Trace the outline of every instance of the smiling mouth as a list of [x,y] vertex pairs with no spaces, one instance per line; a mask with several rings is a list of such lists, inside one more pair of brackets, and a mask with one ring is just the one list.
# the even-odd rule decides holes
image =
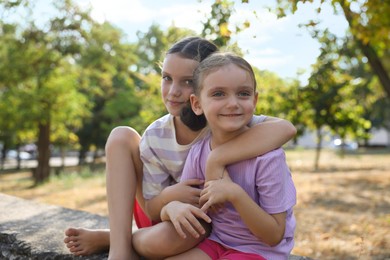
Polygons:
[[242,116],[242,114],[221,114],[221,116],[226,117],[235,117]]
[[168,103],[172,105],[181,105],[185,102],[173,101],[172,101],[168,100]]

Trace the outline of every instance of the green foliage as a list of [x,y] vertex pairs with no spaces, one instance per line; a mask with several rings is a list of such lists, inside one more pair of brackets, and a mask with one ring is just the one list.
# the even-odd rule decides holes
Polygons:
[[[285,16],[290,10],[293,14],[299,8],[299,4],[310,4],[320,13],[323,5],[330,5],[336,13],[341,13],[345,18],[349,25],[349,32],[357,44],[355,49],[361,51],[368,60],[372,70],[378,78],[384,90],[390,99],[390,65],[387,61],[389,60],[389,54],[388,47],[390,44],[390,14],[390,1],[374,0],[367,1],[353,0],[324,0],[317,6],[318,2],[314,2],[311,0],[277,0],[277,7],[275,11],[279,17]],[[313,18],[308,21],[306,26],[313,29],[317,32],[319,31],[318,26],[321,22]]]
[[219,0],[212,3],[210,15],[207,20],[203,25],[202,36],[208,39],[213,41],[216,45],[221,47],[229,44],[231,37],[232,32],[229,28],[229,21],[233,11],[234,11],[233,2],[226,0]]
[[234,1],[224,0],[216,0],[211,6],[211,10],[210,15],[206,17],[206,21],[203,23],[202,36],[212,41],[221,48],[229,46],[232,49],[238,53],[241,53],[240,49],[236,44],[231,42],[232,35],[239,33],[250,26],[248,19],[239,24],[232,25],[230,20],[231,16],[235,12],[234,5]]
[[78,84],[78,79],[79,75],[77,68],[66,62],[62,62],[60,66],[56,68],[47,84],[50,94],[56,97],[51,108],[52,133],[50,138],[52,143],[59,145],[77,145],[78,139],[74,132],[77,129],[81,128],[83,123],[83,119],[90,115],[90,110],[91,105],[85,95],[79,91]]
[[152,73],[146,76],[140,76],[141,79],[146,87],[138,91],[137,96],[142,101],[142,108],[140,112],[138,117],[133,118],[129,123],[140,133],[141,133],[145,130],[147,126],[160,117],[166,114],[167,112],[161,97],[161,92],[160,88],[161,76],[158,74],[154,74]]
[[[160,91],[160,64],[168,48],[182,37],[196,35],[193,31],[173,25],[163,31],[158,24],[152,24],[147,32],[137,32],[138,42],[128,43],[120,30],[108,22],[98,23],[93,21],[88,12],[83,11],[69,0],[52,1],[57,12],[46,18],[46,24],[39,26],[27,15],[19,22],[10,23],[4,19],[0,21],[0,110],[0,142],[7,147],[15,147],[24,143],[41,141],[40,154],[47,154],[50,142],[60,147],[80,147],[81,156],[91,148],[102,149],[110,132],[117,125],[130,125],[140,133],[152,122],[166,113]],[[384,14],[389,11],[387,1],[379,8],[379,0],[358,2],[354,1],[322,1],[320,5],[329,4],[349,15],[350,31],[343,40],[317,28],[318,21],[308,21],[308,27],[321,44],[321,53],[318,58],[307,86],[302,86],[298,80],[285,80],[273,73],[255,69],[259,93],[259,100],[256,112],[288,119],[297,127],[299,136],[308,127],[315,130],[326,127],[342,138],[350,137],[367,139],[370,128],[384,126],[390,128],[390,105],[380,85],[385,81],[379,76],[384,74],[372,66],[371,61],[379,61],[386,68],[390,67],[389,36],[389,17]],[[234,1],[217,0],[212,3],[210,13],[205,19],[202,34],[224,49],[240,53],[240,47],[231,41],[231,37],[251,25],[246,21],[234,26],[229,19],[234,12]],[[14,10],[23,9],[26,14],[33,14],[32,1],[0,1],[0,10],[3,16],[12,15]],[[279,0],[279,14],[283,15],[299,7],[298,3],[311,1],[295,1]],[[362,5],[359,9],[351,6]],[[40,164],[47,163],[41,159]]]
[[[3,91],[8,93],[8,98],[17,104],[17,116],[13,117],[16,122],[24,122],[16,128],[8,128],[7,131],[17,137],[26,136],[34,129],[37,135],[38,147],[38,167],[35,172],[36,182],[41,182],[49,177],[49,153],[50,139],[67,140],[66,135],[70,134],[74,127],[80,126],[81,117],[84,113],[80,107],[86,108],[87,100],[78,94],[75,70],[70,66],[74,60],[71,56],[78,53],[83,33],[82,23],[87,21],[87,15],[79,10],[68,1],[56,2],[59,11],[56,17],[49,19],[45,28],[40,28],[28,16],[24,24],[10,24],[2,23],[3,30],[1,40],[5,44],[0,53],[6,73],[10,75],[2,78],[1,86]],[[33,10],[27,8],[27,13]],[[67,120],[65,124],[62,120]],[[17,140],[23,142],[27,140]]]
[[88,98],[91,103],[91,113],[89,117],[84,120],[82,128],[78,129],[77,134],[80,140],[82,156],[93,146],[99,148],[103,148],[107,137],[114,126],[128,121],[133,117],[138,115],[140,107],[140,100],[135,98],[136,87],[133,79],[128,69],[139,59],[135,54],[135,45],[124,43],[124,34],[107,22],[102,24],[95,23],[91,24],[91,30],[85,33],[85,39],[86,43],[82,46],[80,55],[76,60],[80,67],[81,72],[79,79],[81,83],[81,90]]
[[260,113],[270,115],[280,115],[284,112],[280,110],[281,106],[284,101],[283,101],[281,93],[285,90],[285,83],[283,79],[282,79],[274,73],[266,71],[260,71],[255,68],[255,73],[258,87],[257,87],[259,94],[259,100],[256,107],[257,113]]
[[149,28],[147,32],[144,33],[139,31],[137,33],[138,41],[137,45],[136,52],[138,59],[136,71],[142,74],[147,75],[150,73],[160,73],[160,64],[165,56],[165,52],[176,42],[182,38],[195,35],[194,31],[187,29],[179,28],[173,25],[172,25],[165,31],[162,30],[158,24],[152,24]]

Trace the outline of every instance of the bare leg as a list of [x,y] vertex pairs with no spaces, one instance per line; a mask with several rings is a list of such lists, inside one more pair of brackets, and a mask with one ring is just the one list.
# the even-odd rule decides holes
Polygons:
[[[140,136],[135,130],[125,127],[114,128],[107,141],[106,148],[106,171],[107,193],[110,229],[110,245],[109,260],[117,259],[121,260],[126,259],[134,259],[134,253],[132,249],[132,222],[134,201],[136,197],[136,191],[138,196],[142,198],[142,187],[138,187],[142,184],[142,164],[139,153],[139,148]],[[139,202],[142,207],[144,203],[143,200]]]
[[198,238],[195,238],[187,232],[187,238],[185,239],[179,236],[174,227],[172,223],[168,221],[164,221],[155,225],[151,227],[139,229],[133,235],[133,246],[136,251],[141,255],[149,259],[162,259],[166,257],[179,254],[188,250],[196,246],[202,240],[209,235],[210,231],[210,225],[204,222],[202,223],[206,230],[206,234]]
[[141,207],[144,207],[144,202],[142,194],[142,164],[139,154],[139,148],[140,136],[136,131],[128,127],[117,127],[111,133],[107,141],[106,148],[106,165],[107,193],[110,227],[111,230],[94,230],[78,228],[70,228],[65,231],[66,237],[64,241],[70,252],[75,255],[89,255],[110,249],[109,259],[130,259],[131,254],[135,260],[131,244],[132,234],[132,221],[134,200],[136,196]]

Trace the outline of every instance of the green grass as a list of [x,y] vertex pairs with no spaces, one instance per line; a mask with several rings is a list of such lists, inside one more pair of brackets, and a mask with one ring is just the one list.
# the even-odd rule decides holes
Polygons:
[[72,188],[76,185],[75,184],[79,183],[83,181],[87,181],[94,180],[94,179],[101,180],[105,179],[104,170],[92,171],[88,167],[84,167],[80,172],[75,171],[67,172],[62,172],[58,175],[54,174],[51,175],[48,182],[42,184],[43,186],[47,185],[48,186],[52,185],[55,186],[62,186],[60,187],[67,189]]

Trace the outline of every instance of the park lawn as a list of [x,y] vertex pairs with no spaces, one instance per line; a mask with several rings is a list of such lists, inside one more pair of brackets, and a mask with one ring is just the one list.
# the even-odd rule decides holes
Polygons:
[[[333,151],[325,151],[321,154],[319,170],[313,172],[314,152],[306,150],[286,150],[287,158],[297,190],[298,201],[295,211],[297,221],[296,242],[293,254],[308,256],[314,259],[390,259],[390,150],[383,150],[363,151],[348,153],[342,158]],[[107,210],[105,192],[105,174],[101,171],[97,173],[69,174],[52,178],[49,182],[37,187],[33,188],[30,172],[7,174],[0,174],[0,192],[37,201],[90,212],[107,216]]]

